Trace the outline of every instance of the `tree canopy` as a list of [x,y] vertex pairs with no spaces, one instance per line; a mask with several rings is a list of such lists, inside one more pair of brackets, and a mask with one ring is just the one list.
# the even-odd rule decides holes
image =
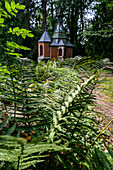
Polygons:
[[[32,39],[28,36],[24,39],[21,37],[13,37],[13,40],[17,42],[22,45],[24,45],[30,48],[30,52],[22,51],[23,57],[27,57],[36,61],[38,56],[37,47],[37,43],[41,36],[46,26],[48,32],[52,37],[54,30],[57,23],[57,16],[59,7],[62,7],[62,9],[64,16],[63,22],[64,28],[69,39],[72,44],[74,44],[74,56],[79,55],[84,55],[91,56],[94,58],[109,58],[113,61],[112,55],[113,47],[112,43],[113,39],[113,20],[112,22],[113,15],[112,11],[113,7],[113,2],[110,0],[72,0],[68,1],[62,0],[15,0],[15,3],[19,3],[26,6],[24,11],[20,9],[17,14],[17,19],[12,15],[11,19],[7,17],[6,23],[6,27],[1,30],[1,46],[7,40],[12,38],[9,33],[7,36],[7,30],[10,26],[12,28],[14,27],[25,28],[31,31],[35,35]],[[2,0],[2,8],[4,5],[4,1]],[[2,38],[2,31],[5,34]],[[10,2],[10,0],[6,0],[5,2]]]

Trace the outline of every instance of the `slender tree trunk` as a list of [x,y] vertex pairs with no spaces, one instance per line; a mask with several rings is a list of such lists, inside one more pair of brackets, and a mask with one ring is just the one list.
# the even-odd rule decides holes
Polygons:
[[78,10],[76,10],[75,6],[73,6],[71,14],[71,19],[70,32],[71,43],[74,44],[72,43],[77,43],[77,38],[78,24],[77,26],[78,22]]
[[74,35],[73,37],[74,29],[74,7],[72,8],[71,19],[70,32],[71,43],[73,44],[74,42]]
[[83,15],[83,7],[81,7],[81,30],[83,31],[84,30],[84,26]]
[[69,13],[68,11],[68,16],[67,21],[68,19],[68,27],[70,30],[70,24],[71,26],[70,19],[71,8],[70,5],[70,1],[68,1],[69,11],[68,9]]
[[54,20],[53,9],[53,2],[51,0],[51,9],[52,21],[52,32],[54,32],[54,25],[53,18]]
[[46,8],[47,0],[42,0],[42,6],[43,18],[42,28],[43,32],[46,30]]

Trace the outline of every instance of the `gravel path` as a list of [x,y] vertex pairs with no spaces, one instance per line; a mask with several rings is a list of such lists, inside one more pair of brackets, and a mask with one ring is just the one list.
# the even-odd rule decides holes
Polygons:
[[[100,119],[98,120],[101,126],[101,129],[103,129],[107,124],[111,119],[112,121],[113,115],[113,103],[112,103],[108,101],[107,100],[107,96],[102,93],[102,92],[99,91],[97,92],[98,91],[94,92],[96,96],[97,101],[96,102],[97,105],[96,105],[94,110],[105,115],[106,116],[103,116],[97,119]],[[108,127],[107,129],[110,133],[110,145],[112,145],[113,147],[113,120]]]

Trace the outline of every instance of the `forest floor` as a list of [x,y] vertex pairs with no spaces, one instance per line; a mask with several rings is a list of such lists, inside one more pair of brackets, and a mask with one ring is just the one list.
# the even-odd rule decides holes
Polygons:
[[[101,127],[102,130],[113,118],[113,95],[112,97],[113,91],[111,95],[110,96],[108,91],[106,94],[104,90],[99,90],[94,92],[96,97],[96,104],[94,110],[100,113],[101,113],[101,115],[98,119],[99,123]],[[105,139],[105,141],[110,145],[113,147],[113,120],[109,125],[106,130],[107,130],[107,135],[110,136]],[[107,79],[112,80],[113,78],[113,74],[104,74],[106,75],[101,75],[101,77],[105,77],[106,78],[107,76]],[[109,81],[109,86],[112,85],[113,81],[111,84]],[[101,84],[98,88],[102,89],[100,88],[102,88]]]

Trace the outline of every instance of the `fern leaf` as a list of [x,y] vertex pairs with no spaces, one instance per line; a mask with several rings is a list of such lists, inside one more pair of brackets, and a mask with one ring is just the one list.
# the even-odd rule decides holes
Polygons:
[[4,122],[0,123],[0,128],[2,128],[7,125],[12,116],[11,114]]
[[10,128],[8,130],[5,134],[6,135],[10,135],[12,132],[13,134],[13,132],[16,128],[17,123],[13,123],[15,124]]
[[104,152],[99,150],[99,149],[96,148],[96,151],[98,156],[100,160],[100,162],[104,163],[103,164],[103,168],[106,170],[111,170],[110,162],[109,162],[107,158],[104,154]]
[[37,163],[39,163],[45,161],[43,160],[35,160],[34,158],[34,160],[21,163],[20,164],[20,169],[26,169],[31,166],[37,167],[34,165]]
[[112,158],[113,158],[113,150],[108,147],[104,141],[104,144]]

